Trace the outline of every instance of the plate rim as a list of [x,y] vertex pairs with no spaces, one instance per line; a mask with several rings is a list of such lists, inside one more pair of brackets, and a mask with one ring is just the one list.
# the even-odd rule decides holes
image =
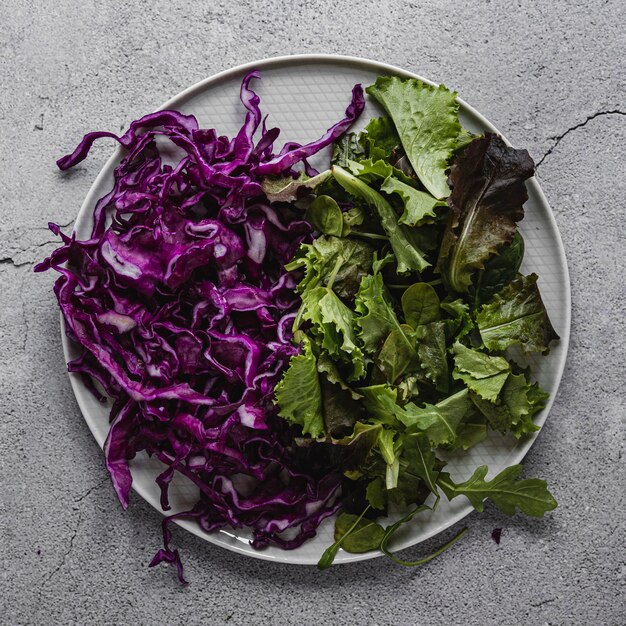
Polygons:
[[[191,85],[164,102],[156,111],[177,107],[202,92],[208,87],[254,69],[263,70],[285,66],[307,64],[334,64],[356,66],[366,70],[420,80],[429,85],[438,86],[435,82],[418,74],[394,65],[366,58],[348,55],[307,53],[275,56],[240,64],[207,77]],[[560,231],[551,207],[535,176],[525,182],[546,209],[546,216],[556,235],[557,249],[565,277],[565,307],[561,340],[562,349],[558,363],[554,390],[536,423],[542,428],[512,449],[516,464],[522,461],[540,434],[558,393],[565,368],[569,347],[571,324],[571,288],[568,264]],[[272,555],[233,543],[222,542],[218,538],[221,533],[232,536],[231,532],[207,533],[191,520],[175,520],[176,524],[209,543],[242,555],[267,561],[296,565],[315,565],[317,561],[296,556],[298,549],[278,555]],[[118,146],[104,164],[92,184],[80,207],[73,226],[73,231],[95,204],[98,189],[120,159],[124,151]],[[68,372],[71,386],[82,416],[98,445],[103,449],[104,439],[98,435],[93,419],[83,398],[86,391],[78,374]],[[394,548],[399,551],[419,544],[445,531],[475,510],[468,502],[447,520],[444,527],[427,532],[416,540],[409,538]],[[507,144],[511,145],[507,139],[488,119],[457,95],[457,101],[463,109],[491,132],[499,133]],[[338,565],[371,559],[384,555],[379,550],[361,554],[352,554],[341,550],[333,563]],[[133,481],[132,488],[144,500],[165,516],[158,502],[140,485]],[[65,323],[61,313],[61,335],[63,351],[66,363],[70,360],[71,343],[65,332]]]

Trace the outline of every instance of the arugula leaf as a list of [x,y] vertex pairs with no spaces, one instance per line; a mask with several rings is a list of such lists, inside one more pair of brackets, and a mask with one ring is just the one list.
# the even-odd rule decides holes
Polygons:
[[485,439],[487,435],[487,425],[484,416],[470,412],[469,416],[459,425],[456,434],[456,439],[449,447],[450,450],[458,450],[456,449],[468,450]]
[[342,540],[341,547],[348,552],[353,553],[362,553],[377,549],[385,533],[384,528],[374,521],[344,512],[342,512],[337,518],[335,522],[335,530],[334,537],[336,542]]
[[549,352],[549,342],[559,338],[551,324],[536,283],[538,278],[535,273],[528,276],[520,276],[501,291],[475,315],[481,337],[488,350],[501,351],[518,343],[524,352]]
[[324,422],[323,418],[321,389],[317,369],[316,359],[312,349],[310,341],[305,335],[301,354],[291,358],[289,367],[275,389],[276,402],[279,406],[279,415],[291,423],[301,425],[303,433],[316,438],[324,433]]
[[352,380],[360,379],[365,373],[364,356],[357,342],[354,326],[354,314],[337,296],[332,289],[323,287],[309,289],[302,295],[303,307],[302,318],[309,321],[313,324],[314,333],[320,338],[322,347],[330,355],[353,365]]
[[495,256],[486,261],[484,270],[479,270],[476,277],[476,284],[474,302],[475,309],[489,300],[509,283],[516,278],[524,256],[524,241],[518,230],[510,244],[505,244]]
[[403,436],[403,457],[408,463],[409,470],[421,478],[432,493],[436,495],[438,500],[439,494],[436,482],[440,472],[436,468],[438,461],[431,449],[430,443],[427,435],[423,433],[411,433]]
[[306,213],[306,218],[313,226],[318,231],[327,235],[335,235],[341,237],[344,225],[342,212],[338,204],[332,197],[325,195],[320,195],[308,206]]
[[433,287],[426,283],[415,283],[406,289],[403,293],[401,299],[401,303],[406,323],[412,327],[416,328],[421,325],[438,321],[440,318],[440,301]]
[[467,386],[471,390],[484,399],[495,402],[511,371],[510,364],[502,357],[489,355],[466,347],[457,341],[452,348],[454,354],[455,368],[452,375],[456,379],[461,379]]
[[366,158],[377,160],[388,160],[394,148],[400,144],[400,139],[390,119],[386,117],[372,118],[359,136],[359,143],[364,151]]
[[542,408],[547,395],[539,389],[538,385],[531,385],[527,380],[524,374],[511,374],[504,385],[500,394],[500,398],[497,404],[493,403],[471,394],[472,401],[487,419],[494,430],[498,430],[504,433],[511,432],[518,438],[522,436],[540,430],[532,421],[532,416]]
[[428,505],[420,505],[404,517],[386,529],[382,540],[379,547],[382,552],[395,563],[407,567],[413,567],[423,565],[443,553],[455,543],[466,533],[468,529],[464,528],[438,549],[429,555],[420,559],[412,561],[406,561],[399,559],[389,551],[388,546],[389,541],[401,526],[409,522],[418,513],[425,510],[433,510]]
[[440,199],[449,195],[446,172],[448,168],[448,162],[458,144],[462,129],[458,119],[458,103],[456,99],[456,92],[451,92],[443,86],[434,87],[415,79],[402,80],[396,76],[379,77],[374,84],[366,89],[367,93],[377,99],[393,121],[407,156],[420,180],[434,197]]
[[448,200],[450,211],[440,250],[437,266],[447,287],[454,291],[462,293],[468,292],[474,271],[483,268],[485,263],[504,244],[513,240],[518,223],[524,216],[523,205],[528,196],[524,181],[534,174],[534,163],[526,150],[517,150],[506,145],[501,137],[487,132],[483,138],[476,139],[470,143],[452,165],[450,176],[452,192]]
[[389,195],[396,194],[401,198],[404,206],[404,210],[398,222],[409,226],[418,226],[428,222],[432,222],[436,215],[435,208],[443,206],[447,206],[446,202],[435,199],[429,194],[418,190],[410,186],[391,176],[388,176],[381,186],[381,190]]
[[484,500],[489,497],[497,508],[508,515],[514,515],[516,508],[528,515],[535,517],[542,517],[544,513],[553,510],[558,505],[548,490],[546,482],[537,478],[521,480],[517,480],[523,469],[522,465],[514,465],[507,468],[502,471],[490,481],[484,481],[489,469],[484,465],[477,468],[467,481],[455,484],[447,473],[441,473],[437,482],[444,492],[446,496],[450,500],[460,495],[466,496],[476,510],[480,512],[484,511]]
[[313,177],[309,177],[303,172],[295,179],[289,176],[271,177],[264,178],[260,184],[267,198],[271,202],[293,202],[304,195],[312,193],[315,188],[330,177],[330,170],[327,170]]
[[397,260],[397,273],[404,274],[413,271],[421,272],[431,264],[424,258],[424,253],[419,249],[411,231],[405,226],[398,224],[397,217],[392,206],[384,199],[382,195],[357,178],[341,168],[333,165],[332,172],[337,182],[349,193],[364,200],[376,210],[382,227],[389,237],[389,241]]
[[330,236],[321,236],[311,244],[304,244],[300,246],[296,258],[284,267],[289,271],[303,268],[305,272],[303,278],[297,287],[301,293],[308,289],[322,285],[327,286],[331,276],[334,276],[332,287],[336,294],[341,298],[348,300],[352,299],[358,290],[362,277],[368,274],[372,265],[374,251],[372,247],[361,241]]

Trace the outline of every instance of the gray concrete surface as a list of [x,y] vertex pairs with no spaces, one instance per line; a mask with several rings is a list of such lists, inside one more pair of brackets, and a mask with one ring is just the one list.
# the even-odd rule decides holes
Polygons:
[[[498,0],[462,3],[457,0],[403,1],[222,2],[2,0],[0,24],[0,505],[0,623],[5,624],[418,624],[423,625],[626,624],[625,340],[626,75],[624,62],[626,6],[624,1]],[[122,512],[106,479],[101,453],[81,417],[64,370],[51,275],[33,275],[32,264],[52,249],[48,218],[69,226],[110,148],[98,146],[91,158],[70,174],[60,175],[53,165],[85,129],[117,128],[203,77],[241,62],[279,54],[322,51],[371,57],[406,67],[453,87],[504,131],[515,144],[528,147],[539,164],[538,175],[555,213],[569,258],[573,295],[573,331],[567,370],[547,426],[526,460],[528,473],[547,477],[561,506],[544,520],[508,519],[492,509],[470,517],[471,534],[449,553],[418,570],[405,570],[381,559],[323,572],[241,558],[178,530],[176,540],[184,555],[191,585],[181,589],[168,567],[148,571],[147,564],[158,543],[159,515],[136,497],[127,513]],[[493,527],[504,528],[500,547],[489,538]]]

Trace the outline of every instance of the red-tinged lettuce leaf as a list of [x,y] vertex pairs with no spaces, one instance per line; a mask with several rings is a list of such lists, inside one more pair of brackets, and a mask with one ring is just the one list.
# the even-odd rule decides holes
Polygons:
[[497,252],[502,245],[512,241],[517,229],[517,224],[524,216],[523,205],[528,196],[524,181],[534,174],[534,163],[526,150],[517,150],[506,145],[502,138],[487,132],[484,137],[473,140],[457,158],[452,166],[449,179],[452,191],[448,199],[450,213],[442,242],[437,266],[447,287],[456,292],[468,292],[475,270],[483,268],[486,261]]
[[520,345],[523,352],[527,353],[534,352],[549,353],[549,342],[560,339],[550,321],[537,285],[537,274],[533,274],[526,276],[520,276],[495,295],[493,299],[481,308],[475,316],[482,340],[487,349],[494,351],[502,351],[513,345]]

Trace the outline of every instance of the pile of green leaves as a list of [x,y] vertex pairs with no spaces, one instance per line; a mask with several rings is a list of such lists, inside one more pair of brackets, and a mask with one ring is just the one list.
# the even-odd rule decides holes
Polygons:
[[[335,544],[326,551],[319,567],[329,567],[339,547],[354,553],[380,549],[388,554],[387,543],[398,527],[420,512],[435,509],[442,494],[449,499],[464,495],[479,512],[488,497],[502,512],[540,516],[557,506],[544,481],[537,479],[518,480],[521,465],[511,466],[487,481],[487,466],[479,466],[468,480],[458,483],[451,478],[437,452],[468,449],[485,439],[489,428],[521,439],[537,430],[532,417],[544,407],[547,396],[522,368],[506,356],[506,349],[517,345],[524,352],[548,353],[550,341],[558,338],[550,323],[537,286],[537,276],[518,273],[525,248],[517,228],[527,196],[524,181],[533,175],[535,165],[526,151],[510,148],[498,135],[473,136],[459,124],[456,94],[442,86],[435,88],[416,80],[382,77],[366,91],[381,104],[387,115],[371,120],[363,133],[347,135],[335,146],[331,170],[317,178],[314,198],[307,201],[307,217],[319,235],[311,244],[303,245],[287,269],[302,272],[298,288],[303,302],[294,325],[294,340],[303,347],[293,359],[275,393],[281,416],[301,430],[297,445],[330,447],[344,476],[344,511],[336,518]],[[375,520],[400,507],[410,511],[402,520],[385,528]],[[307,180],[289,183],[292,191]],[[289,199],[285,186],[279,199]]]

